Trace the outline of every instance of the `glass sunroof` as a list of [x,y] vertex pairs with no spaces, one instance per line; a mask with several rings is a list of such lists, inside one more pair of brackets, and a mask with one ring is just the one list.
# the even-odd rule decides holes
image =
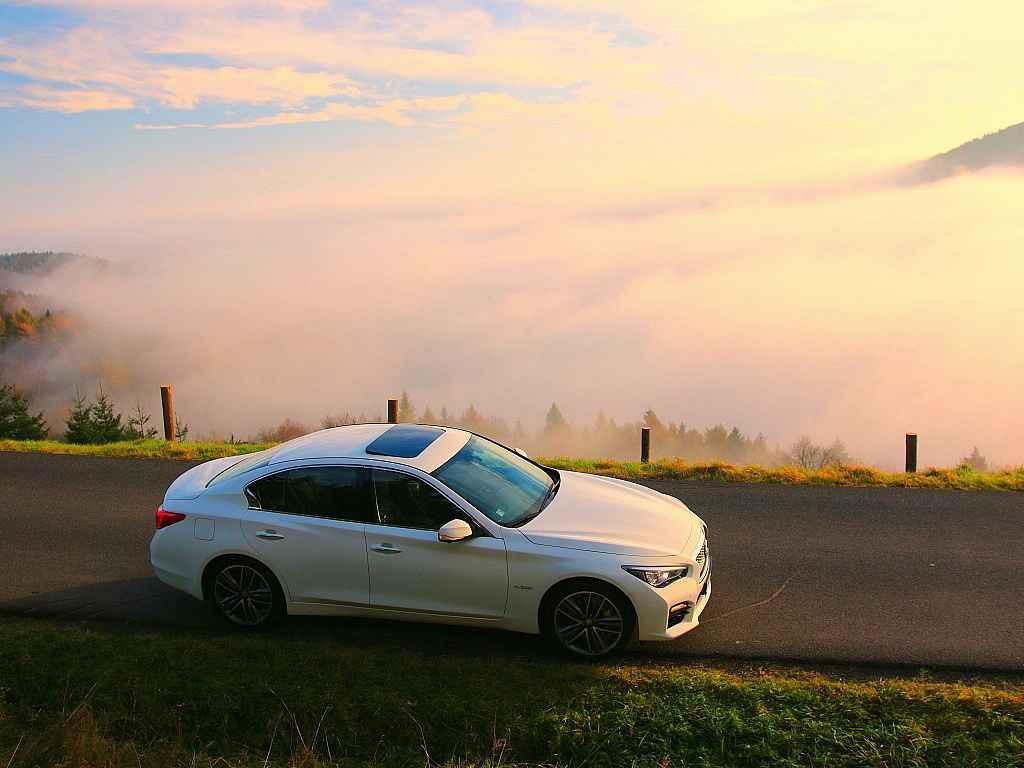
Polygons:
[[437,427],[414,425],[396,425],[386,431],[368,445],[366,449],[366,454],[398,457],[403,458],[413,458],[419,455],[443,433],[444,429]]

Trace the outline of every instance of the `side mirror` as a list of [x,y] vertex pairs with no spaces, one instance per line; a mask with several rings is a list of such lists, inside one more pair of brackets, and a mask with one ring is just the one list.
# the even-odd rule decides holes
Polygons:
[[438,531],[438,540],[442,542],[456,542],[470,538],[473,534],[473,529],[466,521],[459,519],[453,519],[441,527]]

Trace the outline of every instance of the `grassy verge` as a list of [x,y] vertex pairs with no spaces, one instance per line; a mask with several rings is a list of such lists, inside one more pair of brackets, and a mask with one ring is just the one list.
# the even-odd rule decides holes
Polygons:
[[81,445],[49,440],[34,441],[2,439],[0,443],[0,451],[17,452],[35,452],[87,456],[130,458],[157,458],[201,461],[258,451],[267,448],[271,444],[207,442],[195,442],[191,441],[171,443],[163,440],[142,440],[117,442],[100,445]]
[[[1024,491],[1024,467],[993,472],[979,472],[968,467],[950,469],[932,468],[913,474],[887,472],[866,466],[835,466],[813,471],[791,466],[776,467],[740,466],[720,462],[690,463],[677,459],[665,459],[643,464],[638,462],[551,457],[538,460],[554,468],[579,471],[633,480],[654,479],[740,483],[762,483],[835,486],[873,486],[973,490]],[[0,451],[31,452],[130,458],[163,458],[200,461],[263,450],[272,444],[198,442],[169,443],[162,440],[146,440],[119,442],[102,445],[76,445],[54,441],[18,441],[0,439]]]
[[556,458],[543,460],[547,465],[558,468],[631,479],[660,479],[741,483],[761,483],[838,486],[871,486],[979,490],[1024,491],[1024,467],[994,472],[979,472],[969,467],[960,467],[953,469],[930,468],[914,474],[886,472],[872,467],[839,465],[816,470],[809,470],[793,466],[770,467],[740,466],[719,462],[693,464],[680,460],[661,460],[648,463],[582,459]]
[[460,645],[451,643],[453,630],[372,631],[354,621],[304,622],[258,636],[206,632],[159,634],[149,630],[54,624],[29,618],[0,620],[0,765],[21,766],[362,766],[436,765],[657,766],[1019,766],[1024,758],[1024,684],[1017,682],[939,682],[920,679],[854,679],[798,670],[693,662],[672,665],[640,664],[635,659],[606,666],[570,663],[544,656],[530,638],[513,638],[503,650],[489,633],[475,633]]

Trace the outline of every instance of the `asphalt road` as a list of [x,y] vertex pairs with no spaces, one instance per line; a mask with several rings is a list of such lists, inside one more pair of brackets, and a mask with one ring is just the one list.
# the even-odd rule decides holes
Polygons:
[[[714,562],[714,594],[699,629],[670,644],[645,644],[634,652],[654,656],[719,655],[776,659],[1024,670],[1024,494],[871,488],[830,488],[758,485],[721,485],[653,482],[649,485],[681,498],[708,522]],[[213,619],[203,605],[160,584],[151,575],[147,556],[154,510],[169,483],[191,464],[180,462],[0,453],[0,612],[162,624],[177,627],[210,625]],[[529,639],[504,633],[363,621],[358,626],[418,645],[424,640],[516,649]],[[354,619],[314,619],[320,627],[338,625],[340,636]]]

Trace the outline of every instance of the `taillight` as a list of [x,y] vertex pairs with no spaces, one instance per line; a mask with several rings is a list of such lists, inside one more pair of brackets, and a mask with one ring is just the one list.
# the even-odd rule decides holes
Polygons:
[[164,528],[185,519],[186,515],[182,513],[165,510],[163,506],[161,505],[157,507],[155,515],[155,526],[157,530]]

